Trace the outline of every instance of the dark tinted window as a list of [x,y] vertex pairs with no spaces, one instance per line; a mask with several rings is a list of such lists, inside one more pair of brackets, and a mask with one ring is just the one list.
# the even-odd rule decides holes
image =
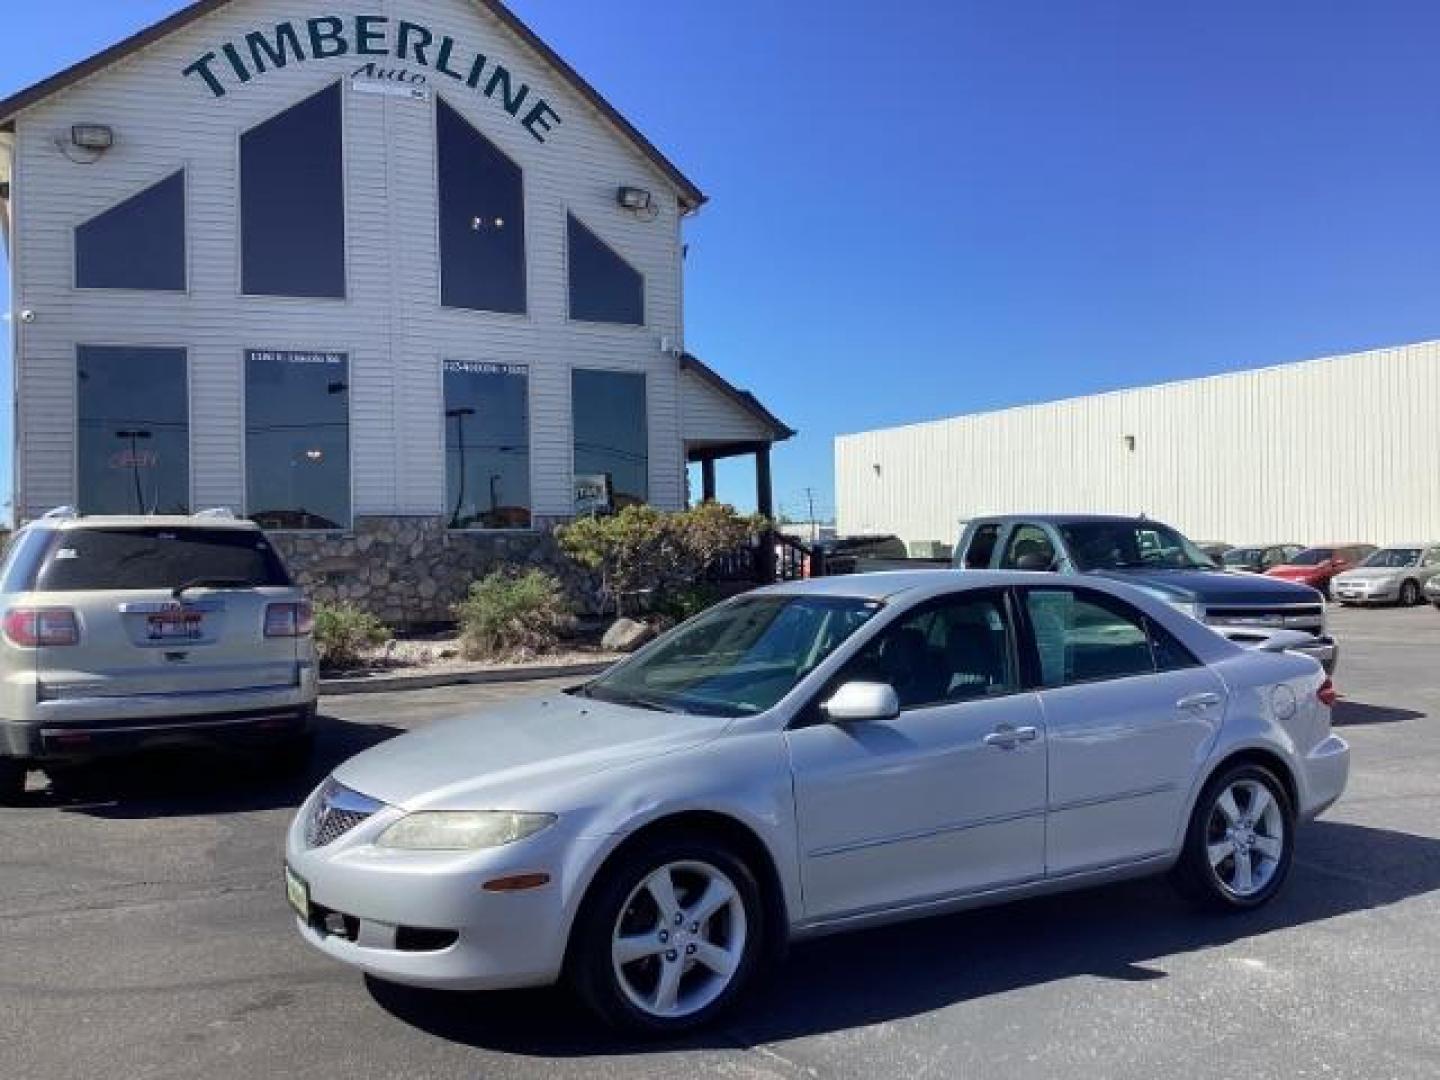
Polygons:
[[574,445],[574,473],[577,492],[577,508],[581,507],[580,491],[608,490],[610,509],[646,502],[648,495],[648,435],[645,376],[602,371],[575,370],[572,375],[572,394]]
[[68,529],[58,534],[37,577],[36,588],[41,591],[72,591],[114,589],[172,589],[191,582],[227,580],[255,587],[284,586],[291,584],[282,564],[263,535],[253,530],[146,527],[135,528]]
[[1209,568],[1213,562],[1185,537],[1170,527],[1152,522],[1082,522],[1062,525],[1060,531],[1074,563],[1081,571],[1145,568]]
[[525,219],[522,170],[443,100],[437,101],[437,121],[439,228],[442,305],[449,307],[522,314],[527,308],[525,261]]
[[344,353],[322,352],[248,351],[246,358],[246,462],[248,515],[268,529],[328,529],[348,527],[350,520],[350,481],[348,393],[348,357]]
[[451,361],[444,364],[444,398],[446,433],[447,506],[450,528],[524,528],[530,525],[530,477],[527,369],[519,366]]
[[644,284],[642,275],[573,215],[568,215],[568,234],[570,317],[575,320],[635,325],[644,324]]
[[902,708],[944,704],[1009,693],[1020,688],[1010,643],[1008,614],[1001,593],[969,595],[921,609],[892,625],[850,662],[834,684],[851,681],[883,682],[894,688]]
[[253,295],[344,298],[345,294],[345,227],[344,214],[341,91],[337,83],[241,135],[241,224],[243,293]]
[[1264,552],[1257,548],[1237,548],[1225,553],[1222,557],[1223,564],[1227,566],[1248,566],[1260,563],[1263,559],[1268,558],[1268,553]]
[[1026,603],[1038,653],[1042,686],[1049,687],[1153,673],[1155,669],[1145,617],[1116,601],[1076,593],[1067,589],[1033,589],[1026,592]]
[[990,567],[1000,532],[1000,527],[997,523],[978,527],[973,536],[968,550],[965,555],[964,566],[970,569],[984,569]]
[[1155,667],[1161,671],[1173,671],[1199,666],[1201,662],[1170,631],[1152,619],[1146,619],[1149,628]]
[[81,346],[77,349],[77,472],[79,508],[86,514],[187,513],[189,509],[189,444],[186,351],[179,349]]
[[185,173],[178,172],[79,226],[75,232],[75,279],[77,288],[183,291],[186,287],[185,225]]
[[1310,548],[1299,552],[1291,557],[1290,565],[1318,565],[1328,561],[1335,557],[1335,550],[1327,548]]

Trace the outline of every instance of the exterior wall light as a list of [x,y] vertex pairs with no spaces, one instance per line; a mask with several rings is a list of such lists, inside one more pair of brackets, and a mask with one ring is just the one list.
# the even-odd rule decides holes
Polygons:
[[72,126],[70,134],[71,142],[75,147],[88,151],[103,152],[114,146],[114,131],[110,126],[97,124],[77,124]]
[[623,186],[618,189],[617,202],[622,208],[633,211],[642,212],[650,210],[654,199],[650,191],[636,187]]
[[1123,440],[1127,450],[1132,453],[1135,452],[1136,446],[1136,437],[1133,435],[1124,435]]

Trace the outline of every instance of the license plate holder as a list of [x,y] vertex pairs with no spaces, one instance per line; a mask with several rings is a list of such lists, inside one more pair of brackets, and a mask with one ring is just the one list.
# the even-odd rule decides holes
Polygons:
[[147,615],[146,620],[147,637],[152,641],[170,641],[174,640],[189,641],[199,640],[203,635],[203,613],[192,611],[155,613]]
[[308,921],[310,917],[310,896],[308,884],[287,865],[284,867],[287,901],[291,907],[301,919]]

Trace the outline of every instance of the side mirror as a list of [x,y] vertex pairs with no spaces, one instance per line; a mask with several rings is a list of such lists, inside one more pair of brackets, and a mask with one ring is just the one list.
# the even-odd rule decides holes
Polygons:
[[844,684],[820,707],[827,719],[833,722],[859,722],[888,720],[898,716],[900,709],[898,697],[892,686],[883,683],[855,681]]
[[1016,561],[1016,568],[1025,571],[1050,571],[1054,569],[1055,565],[1053,558],[1037,553],[1031,553],[1019,557]]

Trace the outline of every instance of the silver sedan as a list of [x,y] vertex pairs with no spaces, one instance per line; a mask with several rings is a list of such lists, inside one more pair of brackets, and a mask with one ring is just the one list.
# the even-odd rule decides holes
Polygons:
[[1297,828],[1339,799],[1348,776],[1349,747],[1329,726],[1334,691],[1316,661],[1284,650],[1305,636],[1280,630],[1261,649],[1243,649],[1131,585],[1037,574],[939,571],[852,576],[779,586],[740,597],[697,617],[583,687],[435,725],[368,751],[344,764],[303,804],[288,833],[286,883],[302,938],[332,957],[395,983],[462,989],[532,986],[567,979],[601,1015],[621,1027],[664,1034],[701,1025],[735,1001],[758,970],[776,963],[787,940],[1165,871],[1200,904],[1231,913],[1256,908],[1277,895],[1293,859]]
[[1425,601],[1425,586],[1440,575],[1440,543],[1414,543],[1387,546],[1372,553],[1358,566],[1335,577],[1331,584],[1332,595],[1343,604],[1396,603],[1402,606],[1413,606]]

